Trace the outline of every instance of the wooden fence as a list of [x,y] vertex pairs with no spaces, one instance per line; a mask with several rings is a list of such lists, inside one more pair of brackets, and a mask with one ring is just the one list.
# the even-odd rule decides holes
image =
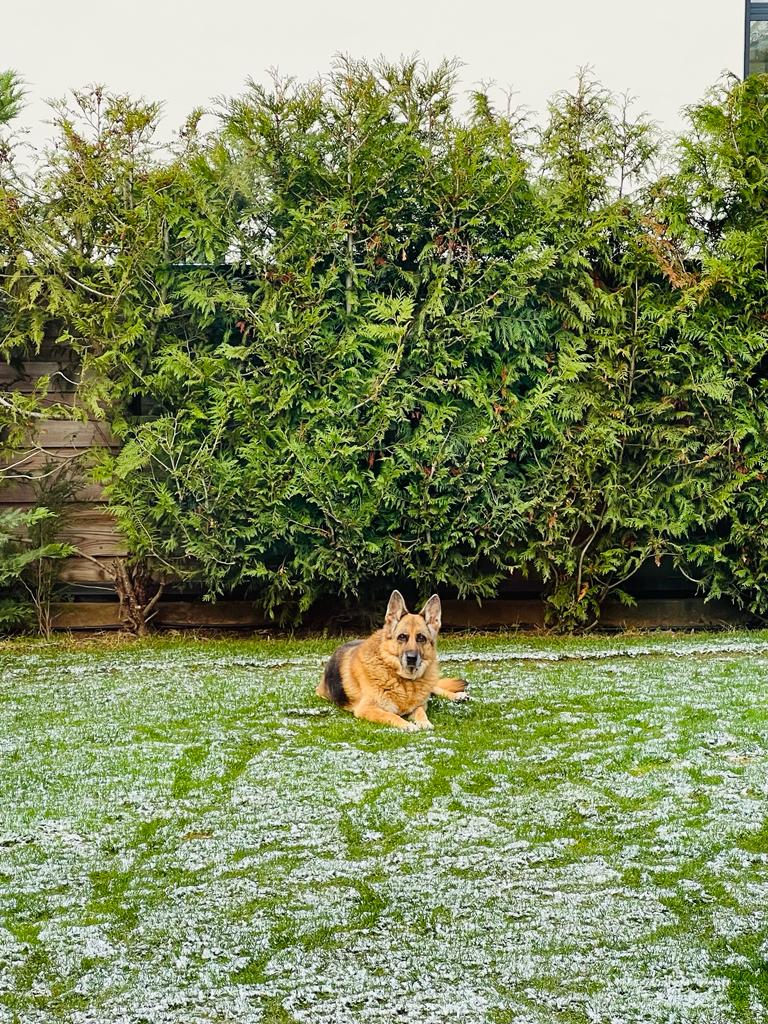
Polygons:
[[[27,445],[0,465],[0,507],[30,508],[38,499],[39,487],[58,473],[72,471],[78,466],[86,469],[94,446],[116,450],[116,442],[105,423],[93,419],[79,420],[39,419],[31,427]],[[110,578],[98,563],[107,563],[116,556],[127,554],[125,544],[115,527],[114,521],[102,503],[102,489],[97,485],[85,483],[76,492],[60,539],[74,545],[84,554],[96,560],[96,564],[84,557],[72,557],[63,564],[61,578],[79,595],[115,594]],[[48,376],[50,384],[45,404],[75,407],[77,400],[76,387],[77,369],[67,362],[50,360],[29,362],[21,369],[0,362],[0,390],[32,394],[41,376]]]
[[[68,585],[71,600],[54,606],[54,624],[61,629],[117,629],[121,623],[113,581],[105,568],[115,557],[127,555],[127,548],[103,502],[101,487],[85,482],[74,495],[60,539],[70,542],[89,558],[76,556],[64,561],[59,578]],[[29,508],[38,500],[40,483],[57,472],[78,465],[86,469],[94,447],[117,450],[117,443],[104,422],[92,419],[77,420],[39,419],[31,430],[27,446],[0,465],[0,507]],[[691,585],[668,564],[646,566],[633,583],[639,606],[631,609],[609,601],[600,623],[605,628],[711,628],[748,624],[751,620],[724,602],[705,603],[694,595]],[[444,601],[444,623],[448,628],[477,629],[507,627],[532,628],[543,626],[544,608],[536,583],[512,577],[500,599],[479,605],[473,601]],[[175,592],[158,605],[157,624],[170,628],[206,627],[255,629],[271,625],[254,602],[226,600],[207,605],[185,592]],[[49,356],[18,369],[0,362],[0,390],[32,394],[43,375],[50,379],[46,403],[74,407],[77,402],[77,367]],[[321,612],[309,619],[308,626],[318,628],[328,624]]]

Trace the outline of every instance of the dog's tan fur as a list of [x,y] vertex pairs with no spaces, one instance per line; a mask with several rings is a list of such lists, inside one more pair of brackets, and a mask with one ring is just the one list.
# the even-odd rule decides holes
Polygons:
[[[356,717],[406,730],[433,729],[425,711],[429,697],[434,694],[456,701],[467,699],[466,682],[461,679],[440,677],[436,647],[436,641],[441,623],[440,598],[433,594],[419,614],[409,614],[401,594],[394,590],[388,604],[384,627],[366,639],[344,645],[336,650],[327,664],[316,691],[318,695],[351,711]],[[418,664],[411,669],[407,659],[414,661],[418,656]]]

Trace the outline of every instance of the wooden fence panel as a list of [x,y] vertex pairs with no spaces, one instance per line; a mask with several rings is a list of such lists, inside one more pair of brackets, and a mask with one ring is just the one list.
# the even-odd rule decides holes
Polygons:
[[80,509],[70,514],[62,530],[61,539],[76,546],[82,552],[93,557],[114,557],[127,555],[128,551],[125,540],[119,533],[113,516],[104,509],[96,506]]
[[[17,506],[35,503],[37,499],[37,494],[34,480],[22,478],[0,483],[0,506]],[[104,496],[104,488],[99,484],[85,484],[76,491],[75,501],[89,504],[101,502]]]
[[[29,448],[5,457],[0,462],[0,470],[7,471],[3,479],[3,487],[12,483],[40,479],[45,471],[54,470],[68,463],[77,463],[85,468],[91,464],[90,449],[67,447],[63,448],[50,448],[43,450],[35,448]],[[0,491],[0,501],[4,500]]]
[[[651,600],[640,600],[635,608],[629,608],[608,602],[601,620],[601,629],[707,629],[755,625],[752,617],[724,602],[705,603],[702,599]],[[181,629],[252,629],[276,628],[255,602],[221,600],[213,604],[196,601],[160,601],[154,623],[158,627]],[[541,629],[544,619],[544,604],[539,600],[490,600],[479,606],[473,601],[448,600],[443,603],[444,629],[452,630]],[[57,603],[53,608],[55,628],[73,630],[116,629],[121,627],[118,603],[113,601]],[[310,623],[313,629],[323,626],[322,615],[317,612]]]
[[5,363],[0,363],[0,388],[18,391],[24,393],[31,393],[35,391],[41,377],[49,377],[48,391],[53,392],[71,393],[75,391],[79,377],[77,369],[68,361],[30,360],[20,369]]
[[51,449],[59,450],[65,448],[85,450],[95,446],[114,448],[120,447],[117,440],[111,433],[106,423],[92,420],[85,421],[73,420],[40,420],[31,439],[33,446],[44,450]]
[[[646,566],[630,584],[634,593],[644,596],[635,608],[628,608],[609,600],[600,623],[606,628],[704,628],[747,624],[752,620],[724,602],[705,603],[693,595],[693,589],[668,562],[660,567]],[[0,462],[0,508],[29,507],[36,499],[35,479],[55,467],[74,463],[88,467],[94,446],[118,450],[118,443],[104,422],[48,419],[36,423],[28,448]],[[86,483],[77,493],[71,517],[62,530],[62,537],[92,559],[76,556],[62,563],[61,581],[96,597],[115,592],[107,565],[116,557],[128,555],[127,547],[108,511],[99,503],[104,494],[100,485]],[[537,628],[544,624],[544,607],[539,597],[541,581],[534,578],[526,580],[516,574],[505,583],[501,599],[483,603],[445,600],[442,617],[447,629]],[[253,602],[221,601],[211,605],[196,601],[163,601],[158,606],[157,624],[175,628],[260,628],[269,622]],[[65,359],[46,359],[30,360],[21,370],[0,362],[0,389],[32,394],[41,376],[49,376],[47,404],[76,405],[78,369]],[[56,605],[57,629],[108,629],[120,626],[117,600],[86,600]],[[311,623],[323,626],[321,609]],[[195,590],[186,585],[184,597]]]
[[[94,448],[106,448],[115,452],[120,446],[105,422],[89,418],[85,420],[44,419],[35,421],[30,431],[28,446],[11,456],[6,455],[0,462],[0,507],[30,508],[38,499],[37,483],[47,475],[54,476],[58,469],[78,466],[85,470],[92,464]],[[104,495],[101,485],[86,482],[75,492],[72,509],[62,530],[60,539],[73,544],[84,554],[108,564],[114,557],[128,554],[125,542],[118,532],[113,517],[99,504]],[[22,369],[0,363],[0,390],[32,394],[40,377],[49,376],[46,404],[60,403],[73,408],[77,401],[76,384],[79,378],[78,369],[69,361],[40,358],[26,363]],[[94,594],[115,591],[106,569],[76,555],[62,564],[60,576],[63,582],[82,588],[91,588]]]

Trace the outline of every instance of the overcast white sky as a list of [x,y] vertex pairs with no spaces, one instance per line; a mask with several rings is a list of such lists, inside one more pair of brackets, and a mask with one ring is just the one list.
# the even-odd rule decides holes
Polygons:
[[617,91],[628,90],[638,97],[639,105],[668,129],[680,126],[680,108],[694,100],[725,70],[742,72],[744,0],[452,0],[252,0],[41,0],[14,3],[4,0],[0,17],[0,69],[12,67],[28,82],[29,97],[22,123],[30,126],[35,143],[47,137],[45,99],[90,82],[164,101],[168,129],[178,126],[193,107],[207,104],[213,96],[238,93],[247,77],[262,79],[270,66],[305,79],[327,69],[335,52],[344,51],[356,56],[396,56],[417,51],[431,63],[447,55],[464,61],[463,86],[491,79],[517,92],[520,103],[541,111],[549,94],[569,85],[578,66],[590,63],[604,84]]

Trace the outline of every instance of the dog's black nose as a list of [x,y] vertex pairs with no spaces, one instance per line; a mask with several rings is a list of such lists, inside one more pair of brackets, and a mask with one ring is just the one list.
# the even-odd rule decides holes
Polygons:
[[419,656],[418,652],[412,653],[406,651],[406,663],[408,667],[415,667],[418,663]]

